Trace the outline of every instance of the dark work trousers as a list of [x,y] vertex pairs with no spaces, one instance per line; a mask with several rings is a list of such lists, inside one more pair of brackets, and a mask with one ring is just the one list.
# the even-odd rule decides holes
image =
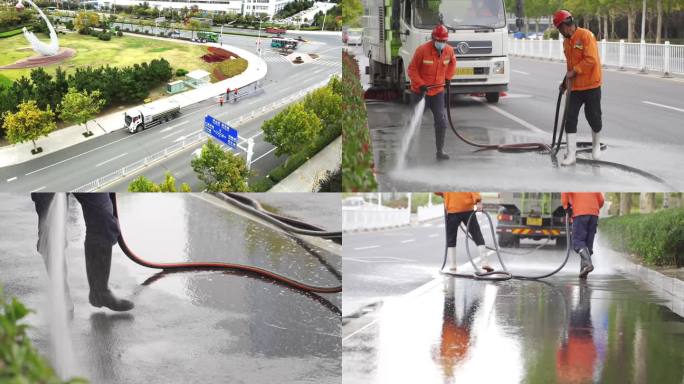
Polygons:
[[[113,205],[108,193],[73,193],[74,197],[78,200],[81,205],[86,226],[85,244],[102,247],[107,246],[111,247],[116,243],[119,235],[119,228],[118,221],[113,214]],[[36,211],[39,217],[39,238],[43,236],[42,229],[44,220],[46,219],[49,206],[54,196],[54,193],[32,193],[31,197],[35,204]]]
[[584,105],[585,116],[591,128],[595,132],[600,132],[602,128],[601,95],[601,88],[599,87],[593,89],[578,91],[571,91],[566,120],[565,129],[567,133],[576,133],[577,131],[578,118],[580,109]]
[[[447,233],[447,247],[455,247],[457,242],[457,230],[462,222],[465,226],[473,211],[466,211],[468,212],[448,213],[447,217],[446,229]],[[475,243],[479,246],[485,243],[476,217],[473,217],[470,221],[468,231]]]
[[573,218],[572,229],[572,242],[573,248],[577,253],[583,248],[587,247],[592,255],[593,253],[593,244],[598,222],[598,216],[592,215],[581,215]]
[[[447,125],[447,117],[445,109],[445,92],[441,92],[433,96],[425,96],[426,108],[430,109],[433,115],[434,122],[436,149],[437,152],[442,152],[443,150]],[[420,99],[420,94],[411,93],[412,97],[412,101],[411,105],[414,106]]]

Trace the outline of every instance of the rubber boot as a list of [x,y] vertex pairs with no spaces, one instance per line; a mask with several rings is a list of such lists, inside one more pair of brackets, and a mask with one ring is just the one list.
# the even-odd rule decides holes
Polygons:
[[592,131],[592,159],[595,160],[600,160],[601,155],[600,132],[596,132]]
[[108,281],[111,267],[112,247],[107,245],[90,245],[87,242],[85,246],[87,278],[90,287],[89,302],[95,307],[106,307],[114,311],[127,311],[132,309],[135,305],[130,301],[118,298],[108,289]]
[[485,245],[479,245],[478,247],[479,255],[481,259],[481,268],[487,272],[492,272],[493,268],[489,265],[488,258],[488,253],[489,251],[487,250]]
[[451,159],[449,158],[451,157],[442,151],[438,151],[436,154],[436,159],[440,161],[447,160]]
[[562,160],[561,165],[566,166],[574,165],[576,162],[576,134],[572,134],[568,133],[567,136],[567,148],[566,157]]
[[594,267],[591,260],[591,253],[587,247],[580,249],[579,254],[581,258],[580,271],[579,278],[585,279],[589,273],[593,271]]
[[455,254],[455,248],[453,247],[448,247],[447,250],[447,258],[445,266],[445,270],[448,272],[456,272],[457,270],[457,264]]

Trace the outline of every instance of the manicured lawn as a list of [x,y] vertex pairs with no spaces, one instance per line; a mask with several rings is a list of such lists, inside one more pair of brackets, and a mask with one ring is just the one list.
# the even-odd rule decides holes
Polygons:
[[[107,65],[121,67],[163,58],[169,61],[174,69],[183,68],[189,70],[202,69],[212,73],[212,66],[199,58],[207,52],[205,47],[169,41],[156,40],[140,37],[125,36],[121,37],[113,36],[111,41],[102,41],[94,37],[72,33],[60,35],[60,46],[73,48],[77,51],[76,55],[59,65],[68,71],[80,67],[91,66],[95,67]],[[0,67],[34,55],[23,35],[20,35],[0,40]],[[0,83],[3,77],[14,80],[19,78],[23,75],[28,77],[31,69],[13,69],[11,70],[0,70]],[[49,72],[53,73],[57,65],[46,67]],[[47,37],[43,35],[40,40],[48,41]]]

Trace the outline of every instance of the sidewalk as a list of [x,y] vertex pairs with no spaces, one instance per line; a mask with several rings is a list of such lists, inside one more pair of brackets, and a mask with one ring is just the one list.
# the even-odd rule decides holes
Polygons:
[[[33,147],[32,141],[0,148],[0,168],[21,163],[32,160],[107,133],[118,130],[123,128],[125,110],[114,113],[99,117],[89,122],[88,125],[94,134],[87,139],[81,134],[86,131],[82,125],[74,125],[54,132],[47,136],[36,140],[37,145],[43,148],[43,152],[32,156],[30,152]],[[268,68],[266,62],[255,54],[240,48],[226,45],[221,48],[228,49],[248,61],[248,68],[241,74],[225,80],[196,89],[171,96],[165,99],[176,100],[182,108],[209,99],[225,92],[226,89],[242,88],[262,79],[266,76]],[[207,43],[211,46],[220,47],[218,43]],[[168,40],[163,38],[147,36],[152,39]],[[184,42],[190,44],[198,44],[200,43]]]
[[269,190],[269,192],[311,192],[315,190],[327,171],[333,171],[341,167],[342,147],[342,137],[340,136],[313,157],[292,173]]

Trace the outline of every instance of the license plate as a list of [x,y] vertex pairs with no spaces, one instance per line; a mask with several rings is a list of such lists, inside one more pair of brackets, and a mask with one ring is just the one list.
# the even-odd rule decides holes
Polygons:
[[542,218],[527,218],[527,225],[534,226],[541,226],[542,224]]
[[470,76],[474,75],[474,68],[470,67],[471,68],[457,68],[456,73],[457,76]]

